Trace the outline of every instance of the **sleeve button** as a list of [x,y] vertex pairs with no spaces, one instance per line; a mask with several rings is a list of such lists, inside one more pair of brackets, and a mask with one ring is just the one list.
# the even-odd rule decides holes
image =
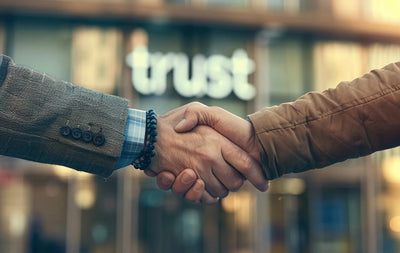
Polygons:
[[84,142],[88,143],[92,141],[93,139],[93,134],[92,132],[87,130],[88,131],[83,131],[82,134],[82,138]]
[[79,128],[73,128],[72,131],[72,137],[77,140],[81,138],[82,136],[82,130]]
[[96,146],[100,146],[104,145],[105,141],[105,139],[104,135],[100,133],[96,133],[93,137],[93,144]]
[[67,126],[64,126],[60,128],[60,134],[65,137],[69,136],[71,133],[71,128]]

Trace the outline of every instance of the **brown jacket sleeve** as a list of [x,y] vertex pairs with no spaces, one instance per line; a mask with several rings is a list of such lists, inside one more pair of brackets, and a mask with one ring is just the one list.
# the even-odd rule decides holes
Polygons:
[[116,166],[121,153],[128,112],[128,103],[125,99],[85,89],[63,81],[58,81],[44,74],[35,71],[29,68],[15,64],[9,57],[0,55],[0,155],[10,156],[45,163],[57,164],[107,177],[111,174]]
[[376,151],[390,148],[400,145],[400,62],[371,72],[350,82],[342,82],[334,89],[329,89],[320,93],[312,92],[301,97],[294,102],[263,109],[249,116],[255,129],[260,146],[261,155],[265,172],[268,179],[273,179],[292,172],[301,172],[315,168],[319,168],[348,159],[367,155]]

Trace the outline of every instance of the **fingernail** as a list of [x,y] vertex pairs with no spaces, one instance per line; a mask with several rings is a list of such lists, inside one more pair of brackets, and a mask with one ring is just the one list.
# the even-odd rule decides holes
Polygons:
[[179,128],[183,126],[185,122],[185,119],[182,119],[176,126],[175,128]]
[[185,185],[186,184],[192,183],[193,179],[188,173],[185,173],[182,177],[182,181]]

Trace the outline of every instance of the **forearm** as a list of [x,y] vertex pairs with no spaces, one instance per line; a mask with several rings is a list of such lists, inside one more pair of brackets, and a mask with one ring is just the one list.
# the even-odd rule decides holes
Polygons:
[[321,93],[308,93],[294,102],[264,109],[249,116],[255,129],[259,141],[264,170],[268,178],[272,179],[291,172],[300,172],[315,168],[319,168],[348,159],[367,155],[373,152],[397,146],[400,144],[400,119],[398,115],[400,111],[400,63],[396,63],[379,70],[373,71],[351,82],[343,82],[337,88],[327,90]]
[[[0,75],[4,77],[0,86],[0,154],[46,163],[58,164],[107,177],[111,174],[116,166],[122,150],[122,146],[128,113],[128,102],[121,98],[104,94],[79,87],[63,81],[57,81],[46,75],[15,64],[11,60],[5,67],[3,59]],[[103,143],[81,138],[75,138],[71,135],[64,136],[59,132],[62,126],[89,131],[94,135],[105,137]]]

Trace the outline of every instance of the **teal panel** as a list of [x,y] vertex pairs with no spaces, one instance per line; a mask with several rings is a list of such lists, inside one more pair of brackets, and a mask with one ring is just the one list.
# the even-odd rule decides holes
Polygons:
[[9,53],[18,64],[23,64],[31,67],[41,72],[44,72],[58,79],[70,81],[71,77],[71,47],[72,31],[71,27],[68,23],[51,21],[50,23],[47,20],[31,18],[20,18],[15,20],[11,26],[10,47]]

